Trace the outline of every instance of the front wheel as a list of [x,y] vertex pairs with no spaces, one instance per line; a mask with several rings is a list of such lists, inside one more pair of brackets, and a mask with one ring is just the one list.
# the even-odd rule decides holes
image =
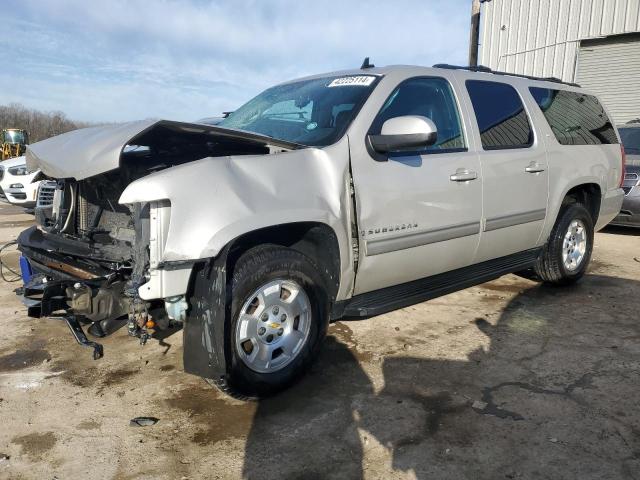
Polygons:
[[590,261],[593,247],[594,233],[593,220],[587,209],[581,203],[574,203],[563,206],[542,253],[535,267],[536,274],[545,282],[564,285],[574,283],[584,275]]
[[231,281],[232,300],[230,334],[227,339],[231,360],[225,386],[228,393],[249,397],[262,397],[278,392],[293,383],[309,366],[315,357],[328,326],[328,299],[320,273],[311,260],[300,252],[287,248],[269,245],[250,249],[236,262]]

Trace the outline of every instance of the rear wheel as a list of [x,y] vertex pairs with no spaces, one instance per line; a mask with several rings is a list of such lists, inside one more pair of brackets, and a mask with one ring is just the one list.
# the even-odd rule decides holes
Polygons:
[[593,221],[589,212],[581,203],[574,203],[563,206],[546,245],[535,267],[535,272],[545,282],[564,285],[574,283],[584,275],[590,261],[593,247],[594,233]]
[[308,368],[315,356],[326,333],[328,322],[328,300],[321,276],[314,264],[308,257],[292,249],[276,246],[261,246],[249,250],[236,262],[231,281],[232,298],[230,334],[227,339],[230,356],[230,367],[224,390],[230,393],[246,397],[262,397],[278,392],[291,384]]

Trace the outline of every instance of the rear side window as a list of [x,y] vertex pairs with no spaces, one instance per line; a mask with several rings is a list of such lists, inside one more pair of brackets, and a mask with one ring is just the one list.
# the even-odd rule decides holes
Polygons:
[[617,144],[618,142],[613,125],[596,97],[575,92],[535,87],[529,87],[530,92],[542,111],[556,138],[561,145]]
[[466,85],[474,110],[480,132],[483,149],[488,150],[525,148],[531,146],[533,142],[533,133],[522,101],[516,90],[510,85],[496,82],[468,80]]
[[435,144],[426,148],[425,151],[441,152],[465,150],[465,145],[458,108],[453,93],[449,84],[445,79],[437,77],[419,77],[409,79],[401,83],[389,97],[376,117],[368,133],[379,134],[385,121],[399,116],[412,115],[424,116],[432,120],[437,128],[437,140]]

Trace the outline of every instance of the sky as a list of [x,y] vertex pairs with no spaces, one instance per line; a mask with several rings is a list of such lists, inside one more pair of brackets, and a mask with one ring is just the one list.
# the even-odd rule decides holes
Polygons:
[[212,0],[2,0],[0,43],[5,61],[0,71],[0,104],[18,102],[27,107],[47,111],[64,111],[70,119],[94,122],[114,122],[150,118],[160,118],[191,121],[233,110],[269,86],[302,76],[360,66],[366,55],[377,65],[406,64],[429,65],[436,63],[467,64],[471,0]]

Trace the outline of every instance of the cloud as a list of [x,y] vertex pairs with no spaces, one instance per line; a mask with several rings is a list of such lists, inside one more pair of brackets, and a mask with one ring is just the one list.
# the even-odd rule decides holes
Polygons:
[[108,2],[8,0],[3,9],[3,28],[0,34],[0,47],[15,54],[14,68],[0,71],[0,102],[19,101],[31,107],[64,110],[72,119],[116,121],[152,116],[191,120],[234,108],[270,85],[299,76],[358,66],[365,55],[377,64],[431,64],[436,62],[465,63],[467,49],[469,5],[465,0],[336,1],[313,2],[284,0],[174,1],[113,0]]

